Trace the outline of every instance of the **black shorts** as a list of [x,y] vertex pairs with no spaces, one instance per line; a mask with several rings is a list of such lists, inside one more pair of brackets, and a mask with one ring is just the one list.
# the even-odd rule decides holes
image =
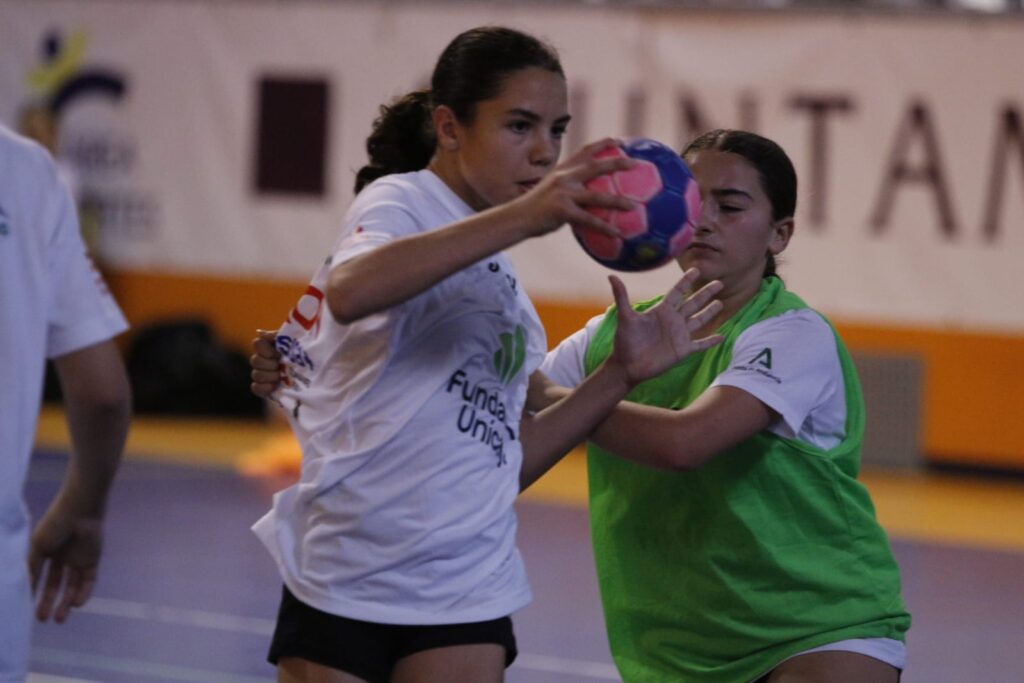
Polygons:
[[514,661],[517,651],[511,619],[506,617],[484,622],[440,625],[391,625],[355,620],[323,612],[301,602],[285,586],[268,658],[275,666],[280,658],[295,657],[352,674],[373,683],[386,683],[395,664],[401,659],[414,653],[434,648],[469,644],[492,643],[504,646],[506,654],[506,668]]

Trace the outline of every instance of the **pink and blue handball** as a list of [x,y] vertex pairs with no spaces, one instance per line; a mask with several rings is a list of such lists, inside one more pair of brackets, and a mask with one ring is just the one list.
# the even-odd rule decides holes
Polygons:
[[630,157],[638,161],[632,169],[599,176],[586,184],[589,189],[627,197],[637,203],[634,209],[626,211],[591,208],[590,211],[618,228],[621,236],[613,237],[573,224],[573,232],[585,251],[603,266],[620,271],[645,271],[664,265],[685,249],[693,237],[700,210],[699,189],[691,171],[682,158],[669,147],[652,139],[637,138],[625,142],[621,147],[609,147],[597,153],[595,158]]

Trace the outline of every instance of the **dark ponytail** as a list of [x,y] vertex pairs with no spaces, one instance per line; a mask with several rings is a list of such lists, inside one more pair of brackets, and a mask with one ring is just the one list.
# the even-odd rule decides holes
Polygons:
[[441,105],[449,107],[460,122],[467,125],[472,123],[478,103],[498,96],[507,75],[532,66],[565,76],[554,48],[534,37],[516,30],[503,27],[487,26],[468,30],[455,37],[440,55],[432,76],[430,90],[416,91],[382,107],[366,144],[370,162],[358,171],[355,186],[357,193],[370,182],[385,175],[421,170],[428,165],[435,151],[436,139],[432,122],[432,109]]
[[372,181],[389,174],[415,171],[425,168],[433,155],[436,142],[431,119],[431,99],[429,90],[420,90],[408,94],[387,105],[381,105],[379,117],[374,121],[372,131],[366,142],[366,146],[369,162],[357,172],[355,186],[356,193]]

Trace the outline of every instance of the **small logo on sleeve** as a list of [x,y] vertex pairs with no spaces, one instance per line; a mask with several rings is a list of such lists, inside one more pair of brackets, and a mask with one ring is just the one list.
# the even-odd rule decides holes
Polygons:
[[754,372],[773,381],[777,384],[781,384],[783,380],[772,372],[772,348],[765,347],[747,362],[738,362],[733,369]]
[[769,370],[772,368],[772,351],[770,348],[766,347],[753,358],[750,362],[750,364],[758,364]]

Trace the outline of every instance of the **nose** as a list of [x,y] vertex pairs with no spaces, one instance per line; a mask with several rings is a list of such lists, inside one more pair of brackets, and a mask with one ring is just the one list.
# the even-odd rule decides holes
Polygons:
[[534,165],[546,168],[553,166],[557,161],[560,154],[561,142],[560,138],[544,133],[538,133],[534,140],[530,150],[530,163]]
[[711,231],[718,216],[718,209],[717,202],[711,197],[704,196],[701,201],[701,211],[695,226],[698,233]]

